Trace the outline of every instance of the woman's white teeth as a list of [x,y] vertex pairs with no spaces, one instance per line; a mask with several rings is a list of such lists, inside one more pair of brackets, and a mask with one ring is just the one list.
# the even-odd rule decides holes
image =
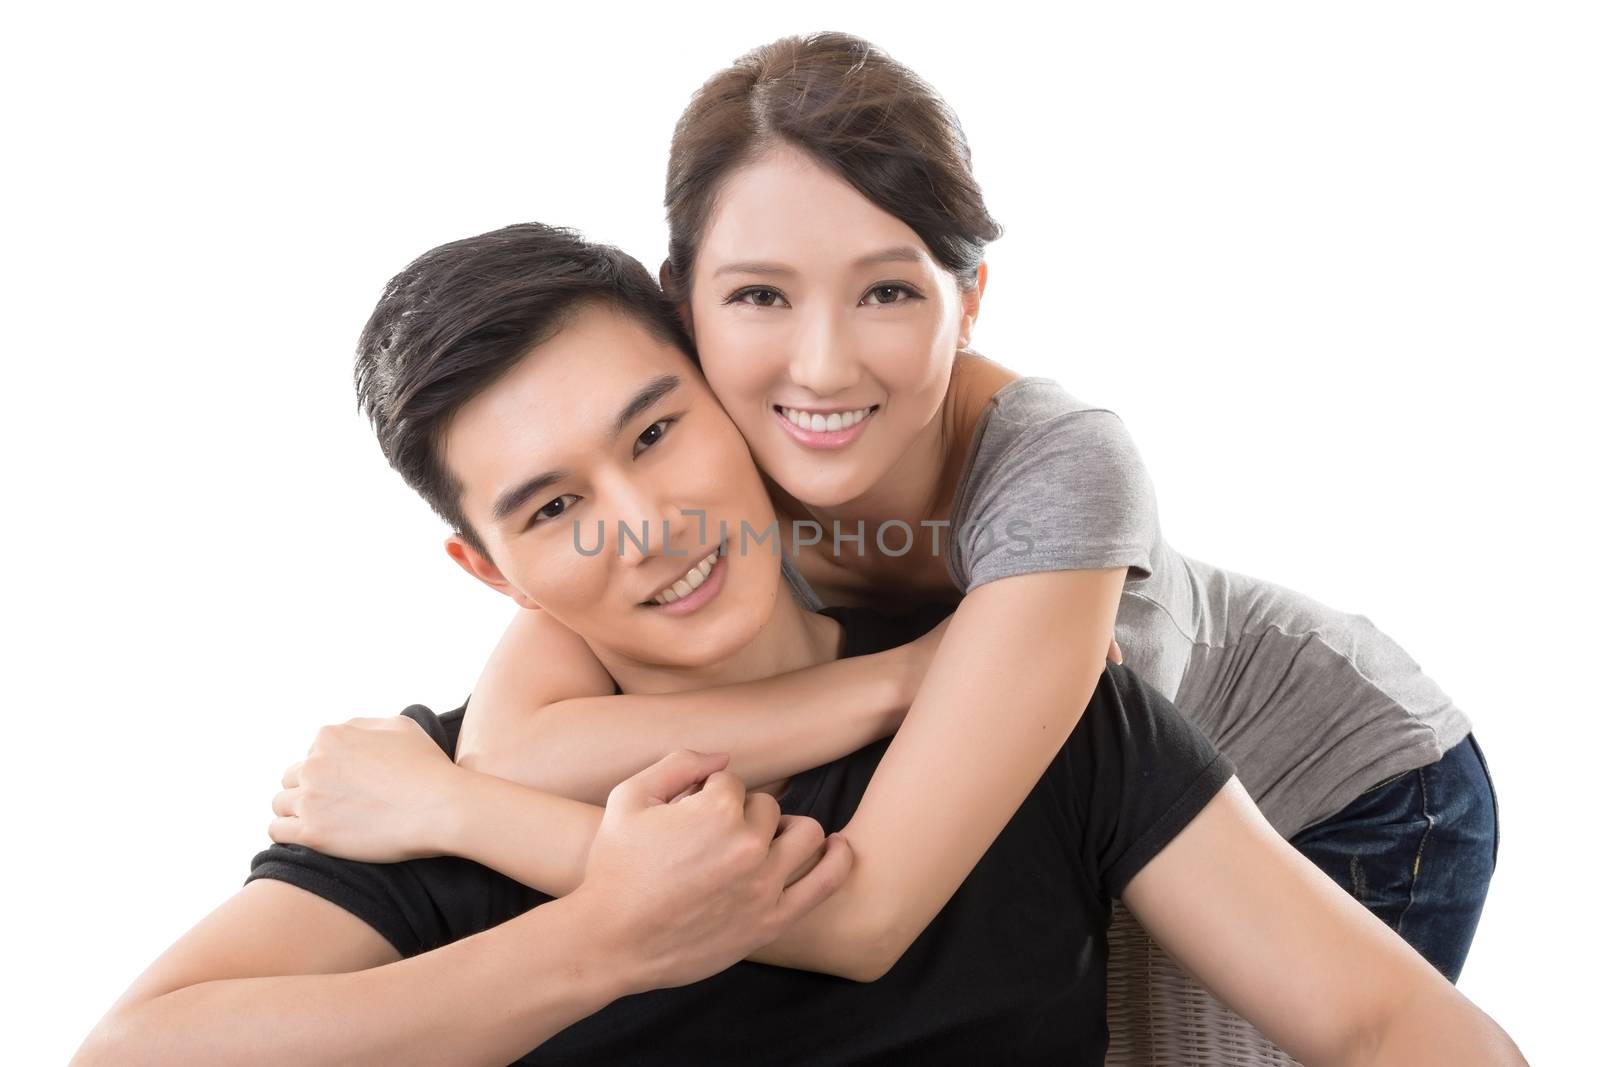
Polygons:
[[779,408],[785,418],[799,428],[816,432],[834,432],[852,427],[871,414],[871,407],[842,413],[837,412],[828,415],[806,412],[790,408]]
[[673,584],[670,588],[653,598],[651,602],[657,604],[669,604],[687,595],[702,584],[710,574],[720,553],[721,545],[693,567],[684,577]]

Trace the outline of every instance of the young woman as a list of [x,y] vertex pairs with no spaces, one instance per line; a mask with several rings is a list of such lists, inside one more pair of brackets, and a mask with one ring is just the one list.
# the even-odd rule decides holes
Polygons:
[[[972,869],[1072,730],[1110,649],[1178,706],[1237,765],[1239,777],[1274,827],[1452,980],[1460,974],[1498,849],[1491,782],[1465,716],[1395,643],[1368,623],[1284,588],[1184,557],[1161,539],[1152,487],[1119,419],[1040,378],[1020,378],[968,351],[986,280],[983,247],[1000,233],[983,202],[958,120],[928,85],[865,42],[838,33],[782,40],[756,50],[705,83],[677,124],[668,171],[669,256],[660,277],[692,336],[709,384],[745,437],[779,508],[778,534],[799,569],[790,578],[808,605],[961,599],[847,833],[858,860],[845,889],[885,910],[883,922],[909,944]],[[589,801],[675,745],[731,752],[733,771],[766,782],[809,767],[803,725],[820,708],[872,704],[871,681],[820,668],[706,692],[695,706],[618,695],[584,643],[538,610],[515,618],[474,691],[457,758],[476,769]],[[663,596],[666,610],[693,611],[695,581]],[[547,519],[571,505],[564,495],[544,505]]]

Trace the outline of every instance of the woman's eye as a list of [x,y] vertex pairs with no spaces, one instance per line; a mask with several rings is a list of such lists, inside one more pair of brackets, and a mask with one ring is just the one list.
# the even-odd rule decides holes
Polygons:
[[728,303],[741,303],[757,307],[766,308],[775,307],[783,298],[776,290],[762,287],[753,287],[738,291],[728,299]]
[[885,284],[874,287],[867,292],[864,302],[882,305],[901,303],[917,298],[918,294],[906,286],[898,284]]
[[658,421],[645,429],[637,438],[634,451],[635,456],[657,443],[664,437],[669,426],[676,421],[676,418],[667,418]]
[[548,503],[535,512],[530,525],[535,525],[547,520],[559,517],[570,505],[564,502],[570,499],[576,501],[578,497],[574,494],[565,494]]

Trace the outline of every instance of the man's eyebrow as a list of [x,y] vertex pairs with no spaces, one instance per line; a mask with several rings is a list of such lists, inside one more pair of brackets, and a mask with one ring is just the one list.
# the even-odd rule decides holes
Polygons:
[[[922,263],[926,257],[919,249],[907,244],[888,248],[862,256],[850,265],[856,268],[894,262]],[[713,277],[734,273],[780,276],[794,275],[793,269],[778,264],[760,261],[739,261],[723,265],[713,272]]]
[[522,508],[529,500],[550,486],[569,477],[571,472],[564,470],[555,470],[540,474],[501,494],[494,504],[493,518],[496,523],[502,522]]
[[669,394],[681,384],[679,377],[672,374],[664,374],[650,379],[619,412],[610,431],[610,438],[612,442],[638,415],[647,410]]
[[[676,389],[682,383],[677,375],[663,374],[650,379],[624,406],[618,413],[609,432],[609,440],[614,442],[617,436],[639,415],[653,406]],[[569,471],[563,469],[544,472],[525,481],[501,494],[494,504],[492,514],[495,522],[502,522],[522,508],[529,500],[549,487],[571,476]]]

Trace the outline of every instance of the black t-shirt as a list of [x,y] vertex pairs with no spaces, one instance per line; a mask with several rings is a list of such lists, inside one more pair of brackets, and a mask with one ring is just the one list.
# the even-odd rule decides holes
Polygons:
[[[1111,899],[1209,802],[1233,772],[1231,766],[1164,698],[1121,667],[1108,665],[1079,724],[1021,807],[946,906],[883,979],[870,983],[745,962],[693,985],[628,996],[566,1029],[517,1062],[530,1064],[883,1063],[1102,1063],[1105,1050],[1106,933]],[[358,915],[408,957],[485,930],[551,899],[485,867],[453,856],[376,865],[330,858],[297,845],[275,845],[253,857],[250,878],[277,878],[316,893]],[[813,816],[830,832],[848,823],[888,743],[887,739],[793,778],[780,803],[784,812]],[[845,626],[846,657],[892,648],[925,632],[952,609],[940,606],[893,619],[857,607],[825,610]],[[416,704],[405,710],[453,754],[464,708],[439,716]]]

